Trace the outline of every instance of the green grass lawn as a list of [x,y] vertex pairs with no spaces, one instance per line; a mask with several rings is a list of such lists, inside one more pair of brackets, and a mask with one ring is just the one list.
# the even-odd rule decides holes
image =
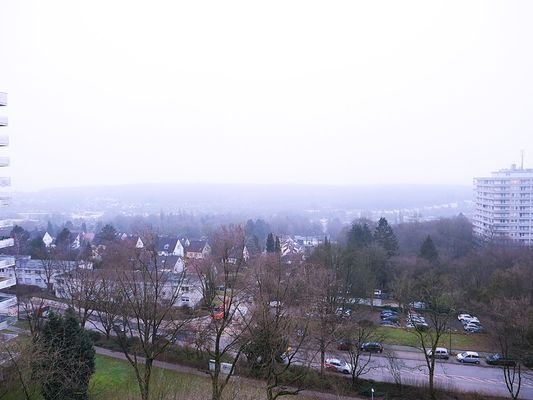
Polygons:
[[[451,333],[451,345],[452,349],[487,351],[491,351],[491,346],[490,341],[487,335],[477,334]],[[382,338],[383,343],[400,345],[416,347],[420,347],[417,335],[408,329],[381,327],[377,327],[376,330],[378,337]],[[439,345],[446,348],[450,347],[450,336],[447,332],[441,338]]]
[[[96,355],[96,371],[91,380],[90,387],[91,399],[106,400],[136,400],[140,399],[138,385],[132,368],[128,362],[100,355]],[[183,399],[202,400],[210,398],[211,392],[211,382],[208,375],[201,376],[154,368],[152,380],[152,389],[155,399],[179,400]],[[239,384],[239,378],[235,378],[233,383],[228,386],[225,391],[225,399],[260,400],[266,398],[261,381],[254,385],[248,382]],[[295,399],[310,400],[310,398],[296,395]]]

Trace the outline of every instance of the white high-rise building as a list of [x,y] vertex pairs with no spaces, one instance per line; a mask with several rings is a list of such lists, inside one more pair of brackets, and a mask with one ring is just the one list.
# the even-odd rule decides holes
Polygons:
[[476,207],[473,222],[474,235],[482,241],[489,242],[493,241],[508,242],[529,246],[533,245],[533,169],[517,168],[515,164],[508,169],[503,169],[492,173],[490,177],[484,177],[474,178],[475,200]]
[[[15,267],[15,257],[7,255],[0,255],[0,289],[0,329],[4,329],[10,320],[9,310],[16,304],[16,296],[4,293],[1,290],[14,286],[16,284]],[[5,219],[0,218],[0,249],[10,247],[14,245],[14,240],[8,236],[12,225],[10,221]],[[7,135],[2,134],[8,124],[7,116],[0,115],[0,152],[6,151],[2,148],[8,147],[9,139]],[[10,178],[0,174],[0,187],[4,188],[10,186]],[[6,207],[9,203],[9,197],[0,192],[0,208]],[[10,159],[4,154],[0,154],[0,167],[8,167]],[[0,92],[0,107],[7,106],[7,94]]]

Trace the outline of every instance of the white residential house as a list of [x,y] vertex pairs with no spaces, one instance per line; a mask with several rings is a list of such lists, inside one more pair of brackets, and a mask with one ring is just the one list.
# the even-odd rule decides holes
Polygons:
[[180,256],[158,256],[158,266],[162,269],[171,271],[176,274],[180,274],[186,271],[184,259]]
[[186,257],[193,259],[204,259],[208,257],[211,253],[211,248],[207,241],[203,240],[191,240],[189,245],[186,250]]
[[16,257],[15,269],[11,270],[0,269],[0,280],[2,276],[7,277],[16,278],[16,282],[19,284],[37,286],[43,289],[49,288],[52,290],[57,276],[64,272],[78,267],[83,268],[92,269],[92,263],[82,263],[74,261],[65,261],[45,260],[33,259],[29,256]]
[[190,276],[186,276],[181,284],[180,293],[176,302],[176,306],[181,307],[185,307],[196,308],[203,299],[203,295],[201,283],[198,277],[192,275]]
[[185,250],[183,245],[178,238],[164,237],[157,237],[157,245],[158,255],[163,256],[176,256],[185,257]]
[[245,244],[242,250],[242,254],[239,248],[235,247],[230,250],[228,256],[228,263],[233,264],[237,264],[238,259],[242,259],[245,263],[249,260],[250,256],[247,248]]

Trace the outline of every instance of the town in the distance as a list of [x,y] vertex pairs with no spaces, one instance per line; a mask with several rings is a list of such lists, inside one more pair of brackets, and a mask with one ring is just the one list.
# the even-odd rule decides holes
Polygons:
[[[0,197],[4,207],[0,238],[0,399],[270,399],[288,396],[300,399],[471,399],[533,399],[533,169],[524,168],[523,162],[474,179],[474,196],[471,187],[408,186],[328,187],[239,185],[168,185],[59,189]],[[8,106],[7,95],[0,92],[0,106]],[[0,147],[8,147],[8,136],[0,136]],[[9,167],[9,157],[1,156],[0,166]],[[9,178],[1,177],[0,186],[9,187]],[[7,117],[0,117],[0,127],[7,127]]]

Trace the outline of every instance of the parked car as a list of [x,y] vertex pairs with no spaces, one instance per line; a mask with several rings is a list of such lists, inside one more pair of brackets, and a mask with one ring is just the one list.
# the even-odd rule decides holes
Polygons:
[[487,364],[491,365],[508,366],[515,366],[517,361],[511,358],[506,358],[501,355],[502,354],[496,353],[490,355],[486,357],[486,360]]
[[400,327],[400,323],[398,321],[394,321],[386,319],[387,320],[383,320],[380,322],[380,326],[391,327]]
[[465,331],[471,333],[482,333],[484,332],[484,328],[480,325],[474,324],[467,324],[464,328]]
[[383,347],[380,343],[376,342],[366,342],[362,344],[361,343],[360,349],[363,351],[374,352],[378,353],[382,353],[383,351]]
[[346,362],[338,359],[333,358],[329,358],[325,360],[324,367],[327,370],[344,373],[345,374],[350,374],[352,370],[352,366]]
[[384,309],[386,310],[382,310],[380,314],[382,317],[388,315],[398,315],[399,313],[397,311],[389,309]]
[[395,315],[391,315],[391,316],[384,318],[382,318],[382,321],[390,321],[396,323],[398,323],[400,319],[399,316]]
[[471,317],[466,317],[461,320],[463,324],[464,325],[470,323],[480,323],[480,321],[477,317],[473,316],[469,316]]
[[[434,355],[435,359],[443,359],[448,360],[449,358],[449,353],[447,349],[442,347],[437,347],[435,350]],[[433,357],[433,353],[431,349],[429,349],[428,351],[427,349],[427,354],[429,357]]]
[[467,363],[480,364],[479,354],[477,352],[469,351],[464,351],[466,352],[459,353],[456,357],[457,361],[463,363]]
[[465,319],[471,320],[470,319],[473,317],[469,314],[459,314],[457,318],[458,318],[459,321],[463,321]]

